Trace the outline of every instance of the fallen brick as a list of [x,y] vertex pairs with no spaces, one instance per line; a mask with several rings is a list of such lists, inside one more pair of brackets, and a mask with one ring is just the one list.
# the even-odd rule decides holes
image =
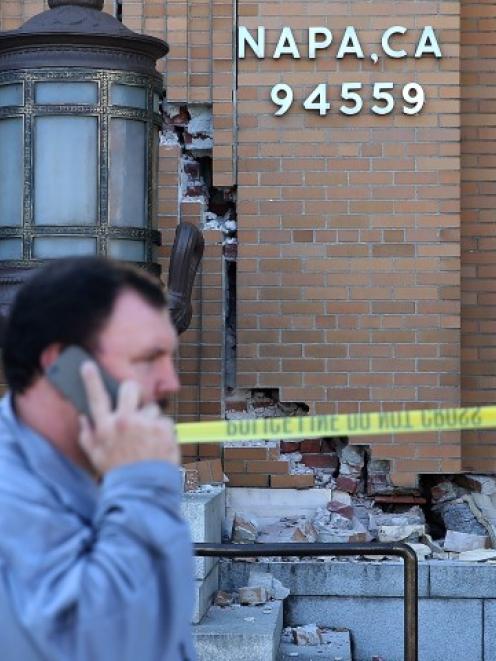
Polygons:
[[317,540],[317,532],[313,525],[310,521],[301,521],[296,525],[290,539],[294,542],[307,542],[312,543]]
[[293,628],[292,630],[294,643],[297,645],[320,645],[321,643],[320,632],[316,624],[309,624],[307,625]]
[[236,543],[252,543],[256,541],[258,534],[258,523],[254,518],[242,513],[235,512],[233,526],[233,534],[232,541]]
[[426,532],[425,525],[417,524],[411,525],[382,525],[378,526],[378,538],[380,542],[392,542],[409,540],[410,541],[416,541]]
[[343,517],[347,519],[352,520],[354,515],[353,507],[340,501],[332,500],[327,504],[327,509],[329,512],[338,514]]
[[222,484],[224,481],[224,473],[220,459],[216,459],[214,460],[207,460],[186,464],[184,464],[185,470],[193,470],[197,471],[199,478],[199,484],[214,484],[218,483]]
[[233,602],[233,598],[230,594],[223,591],[218,591],[215,596],[214,601],[215,605],[222,607],[230,606]]
[[240,604],[245,605],[252,605],[263,604],[268,601],[268,596],[266,588],[261,586],[248,586],[239,588],[239,600]]

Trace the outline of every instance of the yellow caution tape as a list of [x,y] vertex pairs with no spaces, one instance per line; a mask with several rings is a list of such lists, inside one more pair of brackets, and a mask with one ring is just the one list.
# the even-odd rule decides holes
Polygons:
[[319,437],[324,436],[348,436],[427,432],[432,431],[452,431],[466,429],[496,428],[496,406],[416,410],[307,416],[301,417],[280,417],[187,423],[178,423],[176,429],[180,444],[193,443],[233,442],[247,440],[282,440]]

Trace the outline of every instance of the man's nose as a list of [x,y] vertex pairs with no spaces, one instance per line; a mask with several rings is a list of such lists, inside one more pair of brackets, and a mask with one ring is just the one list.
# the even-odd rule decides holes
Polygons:
[[178,375],[174,365],[173,361],[168,359],[161,368],[158,383],[158,389],[160,393],[169,394],[177,393],[180,388],[180,383]]

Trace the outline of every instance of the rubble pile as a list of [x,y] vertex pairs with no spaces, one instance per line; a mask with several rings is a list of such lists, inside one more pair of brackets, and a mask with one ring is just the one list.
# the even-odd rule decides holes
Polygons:
[[442,549],[444,553],[458,553],[463,560],[466,553],[470,554],[469,558],[479,557],[485,559],[493,556],[496,549],[496,477],[484,475],[456,475],[453,479],[441,481],[431,488],[432,506],[432,515],[440,519],[446,530],[446,535]]
[[[423,502],[419,496],[398,496],[398,503],[394,502],[394,494],[386,498],[352,494],[335,488],[328,488],[328,502],[307,515],[284,516],[274,521],[260,523],[252,516],[237,512],[232,525],[232,541],[240,543],[288,543],[299,542],[356,543],[376,541],[381,542],[405,542],[412,546],[420,559],[495,560],[496,553],[496,477],[475,475],[443,478],[430,488],[429,501],[423,508],[418,504],[411,505],[412,501]],[[346,452],[341,455],[347,458],[347,478],[360,481],[361,454]]]
[[314,476],[314,486],[324,488],[335,488],[353,495],[361,494],[365,495],[394,494],[394,488],[390,476],[390,462],[386,460],[371,460],[368,446],[348,445],[345,440],[338,438],[324,438],[320,439],[310,439],[299,442],[280,442],[281,457],[290,461],[292,473],[305,472],[311,472]]

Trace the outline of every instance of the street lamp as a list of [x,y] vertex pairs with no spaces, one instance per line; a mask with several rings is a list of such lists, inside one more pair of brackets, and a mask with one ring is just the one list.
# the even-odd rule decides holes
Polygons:
[[162,122],[160,111],[162,79],[156,68],[156,61],[168,52],[168,45],[160,39],[132,32],[113,17],[102,12],[103,0],[48,0],[50,9],[32,18],[17,30],[0,33],[0,314],[5,313],[18,286],[37,267],[46,260],[75,255],[105,255],[135,263],[155,273],[161,272],[159,266],[153,263],[153,246],[160,244],[160,234],[155,228],[159,132]]

